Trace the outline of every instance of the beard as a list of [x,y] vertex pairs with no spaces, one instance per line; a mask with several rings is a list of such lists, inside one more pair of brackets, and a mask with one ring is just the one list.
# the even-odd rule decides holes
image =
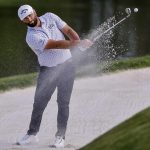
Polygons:
[[37,17],[31,22],[33,23],[28,23],[26,24],[30,27],[35,27],[36,26],[38,21],[37,18]]

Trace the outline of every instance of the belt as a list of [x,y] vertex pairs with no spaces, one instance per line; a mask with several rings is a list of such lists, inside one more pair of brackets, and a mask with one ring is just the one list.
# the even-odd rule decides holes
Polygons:
[[40,66],[40,69],[44,69],[53,68],[57,68],[55,67],[60,66],[67,63],[71,63],[73,61],[72,58],[70,58],[64,62],[60,64],[58,64],[55,66],[50,67],[46,66]]

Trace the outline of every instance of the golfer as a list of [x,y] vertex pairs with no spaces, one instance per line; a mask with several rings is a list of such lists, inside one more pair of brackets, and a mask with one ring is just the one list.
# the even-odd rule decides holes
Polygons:
[[[35,94],[33,107],[31,119],[28,132],[21,138],[17,142],[18,146],[19,145],[27,144],[33,142],[38,142],[37,134],[39,131],[43,113],[50,99],[56,88],[57,88],[57,102],[58,106],[57,123],[57,130],[54,142],[53,147],[64,147],[65,140],[65,136],[69,114],[69,104],[73,87],[75,75],[75,70],[74,66],[72,62],[72,58],[70,48],[73,47],[79,43],[83,43],[81,44],[88,47],[92,44],[89,40],[81,40],[76,32],[59,17],[53,13],[49,12],[39,17],[37,15],[35,10],[31,6],[27,5],[22,5],[18,10],[18,15],[20,20],[28,26],[27,30],[26,41],[28,45],[34,52],[37,56],[40,67],[39,75],[37,81],[37,85]],[[69,40],[65,40],[65,34]]]

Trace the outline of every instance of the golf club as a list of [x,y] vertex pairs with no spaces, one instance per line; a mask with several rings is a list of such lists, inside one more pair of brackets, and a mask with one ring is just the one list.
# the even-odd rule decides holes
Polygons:
[[[111,30],[124,21],[128,18],[129,18],[132,12],[130,8],[126,8],[125,11],[127,15],[128,16],[126,16],[115,24],[111,27],[106,30],[105,31],[95,38],[94,38],[93,42],[94,40],[94,42],[105,34]],[[135,8],[133,12],[136,12],[134,13],[138,12],[138,8]]]
[[[113,29],[118,25],[124,21],[128,18],[129,18],[132,13],[131,9],[130,8],[126,8],[125,11],[127,15],[122,19],[109,28],[99,35],[95,37],[92,41],[94,42],[97,41],[97,40],[108,32]],[[80,45],[79,43],[78,47],[81,51],[85,51],[88,49],[83,47],[82,47],[81,43]],[[134,8],[133,12],[136,13],[138,12],[138,8]]]

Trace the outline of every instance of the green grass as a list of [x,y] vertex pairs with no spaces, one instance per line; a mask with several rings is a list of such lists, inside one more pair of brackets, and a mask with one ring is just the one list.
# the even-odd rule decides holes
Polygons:
[[93,141],[93,142],[82,148],[79,150],[150,150],[150,108],[149,108],[145,110],[135,115],[135,116],[116,127],[108,132],[102,136]]
[[14,88],[22,88],[30,86],[35,84],[37,75],[37,73],[30,73],[32,74],[20,75],[12,76],[10,77],[0,78],[0,91],[4,91]]
[[[0,78],[0,91],[5,91],[14,88],[21,88],[29,86],[35,84],[36,80],[37,73],[30,73],[32,74],[23,75],[19,75],[10,77]],[[117,63],[111,63],[113,64],[106,69],[110,72],[111,72],[119,70],[134,69],[148,67],[150,67],[150,56],[143,56],[145,57],[140,57],[127,59],[122,61],[118,61]],[[78,77],[82,77],[83,75],[79,72],[77,75]],[[106,71],[104,70],[103,70],[104,72]]]
[[130,59],[121,60],[117,62],[112,63],[107,69],[110,71],[124,70],[129,69],[135,69],[139,68],[150,67],[150,56],[142,56],[144,57],[129,58]]

